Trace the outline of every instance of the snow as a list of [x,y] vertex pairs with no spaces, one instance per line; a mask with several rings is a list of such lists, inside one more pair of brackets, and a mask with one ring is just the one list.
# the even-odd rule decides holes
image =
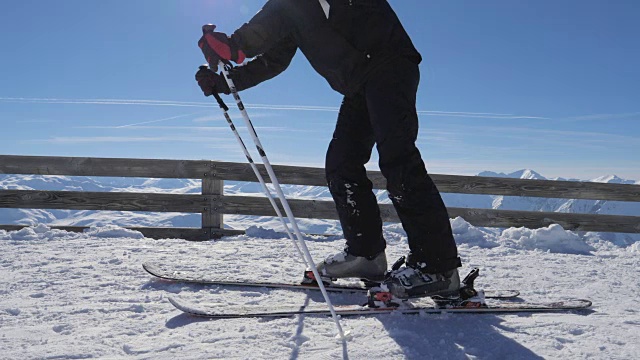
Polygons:
[[554,253],[581,254],[589,255],[594,248],[586,243],[576,234],[572,232],[564,230],[560,225],[554,224],[547,228],[535,229],[533,230],[525,228],[513,228],[505,230],[501,236],[507,241],[512,242],[511,247],[533,250],[537,249]]
[[[290,305],[296,307],[324,303],[320,292],[190,285],[158,280],[145,273],[140,265],[145,262],[169,264],[231,280],[298,281],[305,267],[278,219],[269,217],[225,216],[225,227],[247,229],[246,234],[198,244],[178,239],[153,240],[123,226],[200,226],[199,214],[48,210],[0,209],[0,223],[32,225],[19,231],[0,231],[0,359],[77,359],[84,358],[189,359],[218,358],[255,359],[271,358],[432,359],[500,359],[504,358],[621,359],[637,358],[640,353],[640,316],[635,295],[640,287],[640,234],[626,234],[566,231],[556,224],[542,229],[510,228],[477,228],[459,217],[450,221],[463,260],[462,277],[474,266],[482,269],[477,287],[521,290],[521,298],[531,302],[570,298],[587,298],[594,302],[593,311],[529,315],[403,315],[395,314],[341,319],[343,328],[351,333],[349,342],[336,341],[336,327],[330,317],[306,316],[267,320],[257,319],[202,320],[184,315],[167,301],[169,297],[220,305]],[[195,180],[106,178],[22,175],[0,175],[0,189],[199,193],[201,184]],[[632,215],[640,215],[640,203],[609,201],[525,198],[482,195],[442,194],[448,206]],[[338,222],[329,220],[301,219],[298,224],[305,233],[326,234],[307,237],[307,244],[316,262],[340,252],[345,245]],[[390,264],[408,251],[406,236],[400,224],[385,224],[384,230]],[[321,200],[331,199],[326,187],[284,186],[287,197]],[[258,183],[226,182],[225,195],[263,196]],[[480,175],[545,179],[533,170],[522,170],[509,174],[484,172]],[[362,294],[331,294],[333,304],[361,303]],[[83,234],[49,228],[54,225],[90,226]],[[640,184],[613,176],[604,176],[591,181],[613,183]],[[381,202],[390,201],[383,190],[376,194]]]
[[[43,224],[17,231],[0,231],[0,359],[69,359],[92,358],[175,359],[229,358],[236,359],[334,359],[517,359],[559,358],[566,359],[633,359],[640,354],[640,315],[636,298],[640,277],[639,242],[625,245],[613,243],[595,233],[575,234],[554,225],[543,229],[478,229],[458,217],[452,223],[463,261],[462,276],[472,267],[481,267],[478,287],[501,289],[519,288],[525,300],[540,301],[567,298],[589,298],[594,304],[592,311],[556,314],[466,315],[387,315],[342,318],[342,326],[351,333],[350,341],[337,341],[335,325],[330,317],[306,316],[267,320],[261,319],[205,320],[186,316],[167,302],[169,296],[210,303],[263,306],[288,304],[296,307],[323,302],[320,292],[190,285],[163,281],[146,274],[140,266],[144,262],[171,264],[230,279],[297,281],[304,268],[286,234],[278,233],[268,227],[253,226],[246,235],[227,237],[217,241],[195,243],[177,239],[154,240],[143,237],[140,233],[111,225],[94,227],[82,234],[51,229]],[[316,261],[342,249],[344,240],[340,237],[309,236],[307,243]],[[388,258],[392,261],[407,251],[406,237],[397,223],[385,226]],[[347,304],[362,301],[361,294],[331,294],[335,304]]]

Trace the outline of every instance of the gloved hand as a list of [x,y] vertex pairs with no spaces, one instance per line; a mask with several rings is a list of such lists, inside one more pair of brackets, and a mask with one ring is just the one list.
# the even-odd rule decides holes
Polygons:
[[210,96],[215,93],[219,93],[230,94],[230,91],[228,85],[222,75],[216,73],[205,66],[201,66],[195,76],[196,81],[203,92],[205,96]]
[[203,28],[203,35],[198,42],[198,46],[201,48],[206,60],[212,67],[217,66],[220,60],[222,60],[227,63],[233,61],[239,64],[245,60],[246,56],[239,48],[237,44],[229,38],[226,34],[219,32],[214,32],[215,25],[205,25]]

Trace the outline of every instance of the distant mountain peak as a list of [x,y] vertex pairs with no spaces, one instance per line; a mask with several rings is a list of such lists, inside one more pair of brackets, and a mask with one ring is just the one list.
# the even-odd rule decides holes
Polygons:
[[523,169],[509,174],[502,173],[498,173],[489,171],[485,171],[478,174],[478,176],[490,177],[513,178],[526,179],[530,179],[545,180],[546,178],[538,173],[532,170],[528,169]]
[[532,170],[528,169],[524,169],[515,172],[511,174],[509,174],[509,177],[511,177],[523,179],[530,179],[545,180],[546,178],[538,173]]
[[615,175],[607,175],[605,176],[600,177],[591,180],[592,182],[605,183],[628,184],[635,184],[635,181],[631,180],[626,180],[619,177]]
[[498,173],[490,171],[484,171],[479,173],[478,172],[477,176],[488,177],[508,177],[506,174],[502,173]]
[[[530,169],[523,169],[508,174],[500,172],[501,173],[490,171],[484,171],[477,174],[477,176],[486,177],[510,178],[521,179],[548,180],[580,181],[585,181],[580,179],[574,179],[554,178],[548,179],[535,171]],[[635,184],[640,185],[640,181],[631,180],[627,180],[614,175],[607,175],[589,180],[585,180],[589,182],[620,184]]]

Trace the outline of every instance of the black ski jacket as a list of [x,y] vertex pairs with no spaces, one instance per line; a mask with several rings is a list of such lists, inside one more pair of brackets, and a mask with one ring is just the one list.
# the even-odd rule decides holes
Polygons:
[[327,80],[333,89],[345,95],[355,94],[373,71],[391,63],[396,57],[405,57],[418,64],[422,59],[394,12],[386,0],[326,0],[330,7],[328,19],[320,0],[269,0],[259,12],[249,21],[232,34],[231,38],[247,56],[256,58],[243,65],[232,70],[231,75],[238,90],[249,88],[276,76],[287,68],[299,47],[315,70]]

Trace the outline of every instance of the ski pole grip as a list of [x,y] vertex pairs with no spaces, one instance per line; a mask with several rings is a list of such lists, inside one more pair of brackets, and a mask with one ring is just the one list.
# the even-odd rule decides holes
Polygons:
[[[212,94],[218,103],[218,104],[224,111],[228,111],[229,109],[220,96],[215,88],[213,90],[213,94]],[[202,65],[198,68],[201,70],[205,70],[210,68],[205,65]]]
[[[204,40],[204,36],[209,33],[213,33],[216,27],[216,25],[210,24],[206,24],[202,26],[203,38]],[[214,66],[217,66],[217,64],[209,64],[209,68],[214,69],[218,69]],[[205,57],[207,57],[206,55],[205,53]]]
[[[202,26],[203,38],[208,34],[214,34],[214,30],[216,29],[216,25],[210,24],[206,24]],[[231,65],[230,60],[220,59],[220,62],[225,65]],[[217,69],[217,64],[213,64],[209,63],[209,67],[212,69]],[[205,56],[207,59],[207,56],[205,52]],[[199,46],[202,48],[203,46],[204,45]],[[211,50],[214,51],[215,53],[215,50]],[[203,51],[204,53],[204,48]]]
[[216,25],[210,24],[206,24],[202,26],[203,35],[205,34],[214,32]]

